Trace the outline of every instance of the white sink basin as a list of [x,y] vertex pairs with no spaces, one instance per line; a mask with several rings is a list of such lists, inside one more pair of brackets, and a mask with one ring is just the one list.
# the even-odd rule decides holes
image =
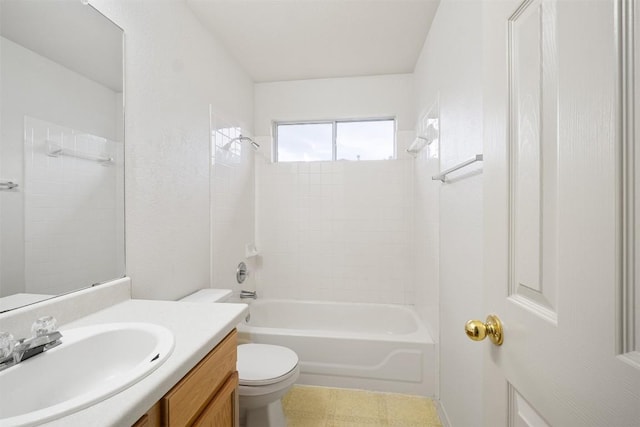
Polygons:
[[145,377],[161,365],[172,352],[174,345],[174,335],[165,327],[144,323],[111,323],[66,330],[62,330],[62,344],[48,351],[0,372],[0,426],[26,426],[37,425],[82,409],[116,394]]

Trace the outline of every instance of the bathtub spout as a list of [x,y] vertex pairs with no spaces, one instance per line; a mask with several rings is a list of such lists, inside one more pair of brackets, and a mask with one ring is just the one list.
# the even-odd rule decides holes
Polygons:
[[255,291],[241,290],[240,297],[241,299],[245,299],[249,298],[253,299],[257,299],[257,292]]

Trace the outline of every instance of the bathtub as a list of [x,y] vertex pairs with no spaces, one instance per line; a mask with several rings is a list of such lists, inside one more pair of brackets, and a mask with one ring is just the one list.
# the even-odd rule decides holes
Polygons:
[[436,388],[436,376],[435,345],[429,333],[412,308],[397,305],[322,302],[267,299],[250,302],[250,318],[238,326],[240,342],[249,342],[282,345],[293,349],[300,358],[301,375],[298,383],[303,384],[362,389],[434,396]]

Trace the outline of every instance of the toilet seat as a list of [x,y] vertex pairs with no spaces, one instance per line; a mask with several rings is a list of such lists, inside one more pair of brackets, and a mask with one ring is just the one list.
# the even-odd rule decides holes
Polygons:
[[237,368],[239,375],[239,384],[243,386],[265,386],[282,382],[294,375],[298,372],[298,357],[296,353],[290,349],[285,347],[265,344],[243,344],[238,346],[237,351]]

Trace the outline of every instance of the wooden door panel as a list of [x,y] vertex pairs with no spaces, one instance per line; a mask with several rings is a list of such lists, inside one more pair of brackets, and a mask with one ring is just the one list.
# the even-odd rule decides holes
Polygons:
[[510,152],[509,177],[510,233],[509,293],[514,301],[554,322],[557,320],[556,241],[556,207],[557,179],[554,166],[557,162],[557,128],[556,124],[557,106],[557,77],[555,27],[555,3],[541,0],[530,0],[524,2],[508,20],[509,108],[508,132],[509,139],[507,148]]
[[636,105],[640,95],[640,4],[635,0],[622,3],[621,7],[622,59],[623,66],[621,75],[622,85],[622,163],[623,167],[622,180],[622,250],[623,254],[622,267],[620,301],[621,314],[620,318],[622,335],[620,345],[620,352],[625,360],[640,369],[640,287],[638,278],[640,273],[640,150],[637,146],[637,136],[640,136],[640,105]]
[[518,392],[516,388],[510,384],[508,385],[509,393],[509,427],[550,427],[539,412]]
[[636,426],[640,417],[640,370],[620,356],[621,321],[620,286],[622,260],[621,227],[622,162],[620,60],[620,13],[627,0],[574,1],[570,0],[483,1],[484,132],[485,262],[485,306],[487,313],[498,314],[504,325],[504,341],[501,347],[488,346],[485,359],[484,426],[544,425],[567,426]]

